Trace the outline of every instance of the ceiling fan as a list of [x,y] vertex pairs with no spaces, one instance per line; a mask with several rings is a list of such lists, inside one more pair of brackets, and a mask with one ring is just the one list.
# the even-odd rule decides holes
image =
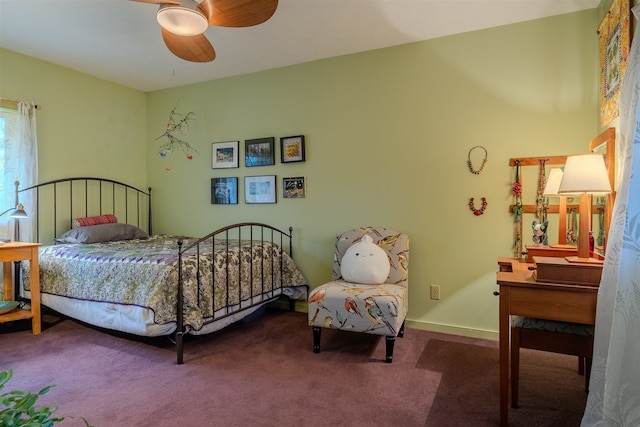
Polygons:
[[162,35],[165,44],[172,53],[182,59],[194,62],[209,62],[214,60],[216,56],[215,50],[204,34],[209,25],[224,27],[247,27],[260,24],[268,20],[275,13],[279,0],[204,0],[200,3],[193,0],[130,0],[145,3],[156,4],[160,6],[157,13],[157,20],[161,27]]

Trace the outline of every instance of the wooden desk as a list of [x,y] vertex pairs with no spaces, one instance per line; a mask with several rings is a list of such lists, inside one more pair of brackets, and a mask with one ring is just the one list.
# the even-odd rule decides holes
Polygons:
[[0,315],[0,323],[5,322],[32,318],[32,330],[33,334],[39,334],[41,330],[40,297],[39,270],[39,264],[38,251],[39,243],[14,242],[11,242],[0,245],[0,260],[3,264],[3,290],[4,300],[13,300],[13,279],[12,265],[14,261],[19,261],[26,260],[30,261],[30,281],[31,309],[27,310],[21,309]]
[[500,270],[497,274],[497,282],[499,286],[499,349],[500,371],[500,426],[508,426],[508,413],[510,358],[510,316],[514,315],[586,324],[595,326],[596,307],[598,287],[567,284],[541,283],[537,282],[533,279],[533,272],[527,268],[534,264],[521,263],[511,258],[498,258]]

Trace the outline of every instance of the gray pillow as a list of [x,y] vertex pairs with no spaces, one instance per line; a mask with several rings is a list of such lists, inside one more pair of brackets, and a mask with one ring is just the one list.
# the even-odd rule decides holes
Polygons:
[[78,227],[67,231],[55,240],[56,243],[93,243],[147,238],[148,234],[134,225],[118,223],[113,223],[109,224],[102,224],[91,226]]

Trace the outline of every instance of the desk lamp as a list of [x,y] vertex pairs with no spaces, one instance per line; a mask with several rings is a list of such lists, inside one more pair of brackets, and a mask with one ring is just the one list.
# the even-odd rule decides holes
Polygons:
[[10,208],[1,213],[0,212],[0,216],[2,216],[8,212],[13,211],[10,216],[12,218],[22,219],[23,218],[28,218],[28,216],[24,210],[24,206],[22,204],[18,204],[15,208]]
[[[16,192],[15,207],[6,210],[0,213],[0,217],[7,213],[11,211],[10,218],[21,219],[28,218],[28,216],[24,209],[24,206],[19,202],[18,195],[19,181],[16,181],[15,184],[16,188]],[[0,239],[3,244],[6,239]]]
[[579,231],[577,249],[577,257],[567,257],[566,260],[573,263],[602,263],[602,261],[589,257],[589,233],[591,226],[591,203],[590,196],[594,194],[608,194],[612,191],[603,156],[599,154],[586,154],[582,155],[568,156],[558,192],[559,195],[574,194],[579,195],[580,199],[579,212]]

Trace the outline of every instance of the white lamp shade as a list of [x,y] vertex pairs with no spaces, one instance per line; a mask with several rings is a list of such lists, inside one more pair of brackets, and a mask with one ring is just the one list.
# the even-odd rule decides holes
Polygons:
[[192,36],[204,33],[208,26],[208,20],[198,9],[198,3],[191,0],[182,1],[183,6],[179,6],[170,4],[165,4],[161,5],[157,13],[157,21],[166,30],[177,35],[186,36]]
[[562,169],[558,168],[553,168],[550,172],[545,187],[543,191],[543,196],[548,197],[557,197],[561,195],[558,192],[559,188],[563,175]]
[[583,155],[569,156],[566,162],[562,179],[558,191],[559,194],[604,194],[611,193],[611,187],[603,156],[599,154],[585,154]]

